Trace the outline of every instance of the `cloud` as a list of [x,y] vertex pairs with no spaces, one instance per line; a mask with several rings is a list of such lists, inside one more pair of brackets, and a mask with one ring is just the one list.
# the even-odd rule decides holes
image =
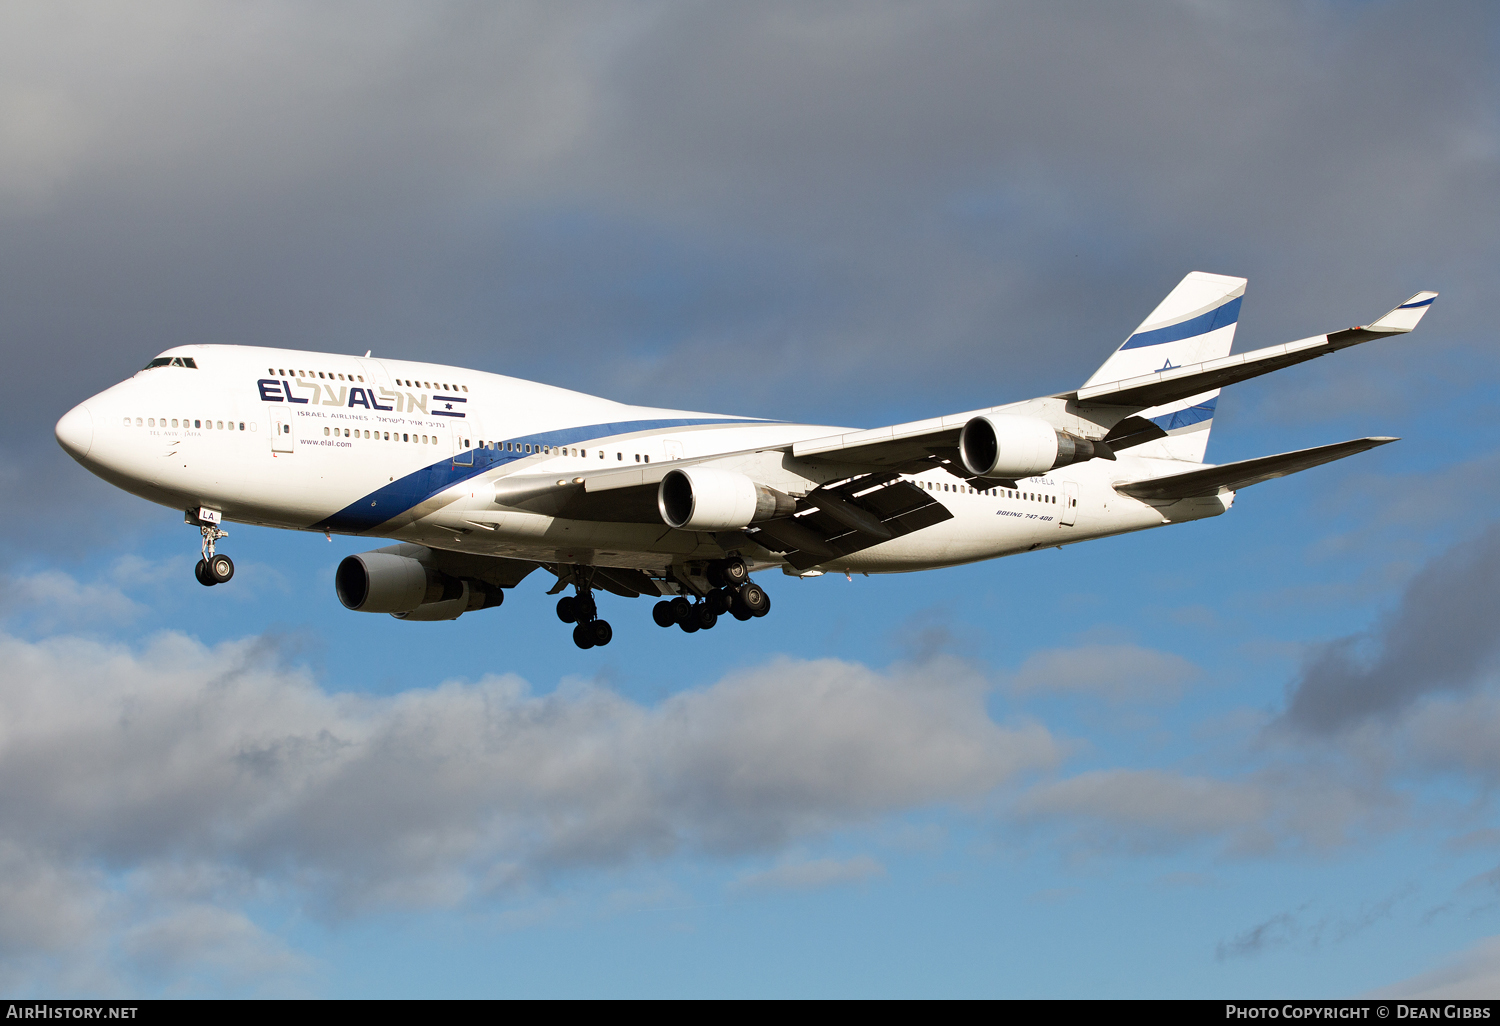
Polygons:
[[[702,394],[756,351],[760,375],[736,377],[743,412],[849,417],[890,402],[957,409],[1077,384],[1189,268],[1253,273],[1276,301],[1259,307],[1253,329],[1278,342],[1362,316],[1417,266],[1452,281],[1449,322],[1482,329],[1487,311],[1460,298],[1481,283],[1498,196],[1492,7],[1464,4],[1412,34],[1412,4],[1363,9],[1271,3],[1226,14],[1191,4],[1077,14],[1054,4],[771,4],[388,3],[370,7],[153,2],[121,15],[65,2],[0,11],[0,295],[7,311],[12,401],[0,405],[5,464],[61,495],[80,490],[49,437],[57,415],[170,345],[201,341],[305,345],[470,363],[646,401],[667,393]],[[17,529],[57,531],[11,508]],[[1404,60],[1373,66],[1367,55],[1395,47]],[[99,487],[79,505],[125,504]]]
[[[841,661],[778,659],[647,708],[594,685],[577,683],[541,697],[513,675],[406,692],[391,698],[325,694],[304,672],[278,664],[274,643],[258,638],[209,648],[178,635],[164,633],[138,651],[65,637],[34,643],[0,635],[6,686],[0,690],[0,844],[48,871],[3,896],[18,911],[0,920],[28,923],[23,910],[53,903],[57,881],[107,865],[145,872],[181,909],[170,918],[131,928],[133,964],[168,974],[202,934],[206,959],[228,966],[253,947],[262,963],[295,974],[290,955],[257,935],[238,909],[243,879],[305,894],[313,906],[346,915],[377,906],[447,907],[519,893],[518,888],[584,866],[620,866],[690,850],[721,854],[775,851],[792,841],[911,808],[982,798],[1018,774],[1055,764],[1058,746],[1038,725],[997,725],[985,711],[987,683],[964,664],[949,660],[878,671]],[[871,863],[858,860],[771,870],[757,886],[871,874]],[[53,929],[88,930],[87,902]]]
[[1239,837],[1241,845],[1262,849],[1275,843],[1266,833],[1266,825],[1274,810],[1273,796],[1256,784],[1187,776],[1160,770],[1109,769],[1088,772],[1033,788],[1019,803],[1016,811],[1027,820],[1068,822],[1075,826],[1074,840],[1090,846],[1121,847],[1130,851],[1153,852],[1174,849],[1207,838]]
[[1291,913],[1280,913],[1243,932],[1227,942],[1220,942],[1216,949],[1216,958],[1221,961],[1233,958],[1257,955],[1269,947],[1278,947],[1291,943],[1299,931],[1297,917]]
[[1073,648],[1043,650],[1031,655],[1010,678],[1010,685],[1018,693],[1073,693],[1097,696],[1114,703],[1168,701],[1178,698],[1188,684],[1202,676],[1201,669],[1182,657],[1133,645],[1087,645]]
[[118,585],[107,581],[83,583],[61,570],[48,569],[29,574],[0,575],[0,613],[24,617],[40,629],[53,630],[60,626],[87,623],[126,623],[138,617],[145,609],[125,594]]
[[1293,686],[1282,724],[1295,729],[1323,735],[1374,717],[1396,713],[1425,696],[1473,690],[1493,668],[1500,643],[1490,612],[1500,604],[1500,524],[1493,524],[1478,539],[1463,541],[1427,565],[1409,584],[1396,609],[1374,629],[1326,644],[1312,657]]
[[243,994],[265,996],[291,996],[297,993],[297,983],[306,980],[316,967],[309,958],[289,948],[283,941],[260,927],[240,912],[202,903],[183,905],[125,930],[118,942],[124,962],[147,979],[166,982],[168,996]]
[[885,867],[870,856],[862,855],[845,860],[828,858],[815,860],[788,862],[766,870],[744,874],[733,883],[732,889],[738,891],[818,890],[841,884],[866,882],[886,875]]
[[1420,1000],[1455,999],[1492,1000],[1500,990],[1500,937],[1489,937],[1480,940],[1466,950],[1452,956],[1440,967],[1371,992],[1366,996],[1377,999],[1409,999]]

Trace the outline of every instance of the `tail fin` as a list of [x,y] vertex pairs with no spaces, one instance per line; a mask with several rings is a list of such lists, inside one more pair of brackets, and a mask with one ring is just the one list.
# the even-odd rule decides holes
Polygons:
[[[1200,272],[1189,273],[1084,385],[1088,387],[1227,356],[1231,348],[1247,279]],[[1218,389],[1143,411],[1138,415],[1165,431],[1167,436],[1133,447],[1132,455],[1202,462],[1205,455]]]

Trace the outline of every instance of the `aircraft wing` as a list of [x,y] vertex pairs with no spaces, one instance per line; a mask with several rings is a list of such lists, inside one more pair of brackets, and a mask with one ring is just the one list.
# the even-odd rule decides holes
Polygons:
[[[715,532],[719,544],[730,547],[750,542],[782,557],[799,571],[951,519],[953,514],[930,493],[890,471],[858,472],[816,488],[797,499],[793,514],[757,523],[743,531]],[[498,504],[567,519],[660,524],[662,519],[657,506],[657,486],[668,471],[743,454],[720,454],[715,456],[617,469],[571,478],[532,475],[501,478],[495,485]]]
[[1391,437],[1368,437],[1286,453],[1258,458],[1141,481],[1114,485],[1117,492],[1145,500],[1171,500],[1210,496],[1225,491],[1233,491],[1330,462],[1399,440]]
[[1036,400],[798,442],[791,448],[794,457],[873,468],[929,469],[945,462],[957,476],[968,477],[958,458],[959,437],[965,422],[977,415],[1002,412],[1038,416],[1081,436],[1104,439],[1116,451],[1163,433],[1131,417],[1134,413],[1195,396],[1368,341],[1413,330],[1439,293],[1423,290],[1370,324],[1245,353],[1091,386]]
[[1196,364],[1172,368],[1123,380],[1085,387],[1058,397],[1077,401],[1081,405],[1125,406],[1144,409],[1186,398],[1322,356],[1368,341],[1413,330],[1439,293],[1424,290],[1370,324]]

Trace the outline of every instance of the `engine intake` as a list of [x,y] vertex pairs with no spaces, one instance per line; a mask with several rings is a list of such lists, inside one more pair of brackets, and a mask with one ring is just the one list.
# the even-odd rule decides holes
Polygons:
[[695,467],[668,471],[658,487],[658,508],[664,522],[677,529],[710,531],[739,529],[756,522],[792,515],[796,507],[796,501],[781,491],[757,483],[743,474],[714,468]]
[[501,605],[505,598],[502,589],[486,582],[449,576],[411,557],[376,551],[348,556],[340,563],[335,576],[336,593],[344,607],[360,612],[387,613],[405,620],[436,620],[455,619],[464,612]]
[[1013,479],[1034,476],[1062,466],[1094,458],[1115,459],[1114,453],[1102,442],[1089,440],[1059,429],[1038,418],[998,415],[983,415],[971,419],[964,425],[960,440],[960,454],[966,470],[978,477]]

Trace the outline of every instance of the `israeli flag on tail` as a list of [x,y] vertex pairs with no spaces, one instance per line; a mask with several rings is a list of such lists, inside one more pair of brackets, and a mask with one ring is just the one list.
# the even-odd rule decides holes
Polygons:
[[[1186,276],[1085,384],[1085,388],[1227,356],[1231,349],[1247,279],[1193,271]],[[1131,455],[1203,463],[1219,389],[1214,390],[1143,411],[1138,415],[1153,422],[1167,432],[1167,436],[1129,449]]]

